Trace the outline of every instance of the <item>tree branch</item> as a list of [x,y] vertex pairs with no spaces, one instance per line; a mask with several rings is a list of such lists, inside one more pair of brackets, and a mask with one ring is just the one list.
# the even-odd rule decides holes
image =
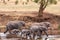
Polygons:
[[42,9],[43,7],[43,0],[41,0],[39,10],[39,14]]
[[48,4],[48,0],[47,1],[45,5],[44,3],[45,7],[44,5],[43,10],[45,9]]

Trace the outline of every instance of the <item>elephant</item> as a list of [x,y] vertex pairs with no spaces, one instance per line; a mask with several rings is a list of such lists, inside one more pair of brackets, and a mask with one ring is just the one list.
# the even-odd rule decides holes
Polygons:
[[6,29],[4,33],[6,33],[8,30],[10,34],[11,32],[10,31],[14,29],[20,29],[20,31],[22,27],[25,27],[25,22],[23,21],[11,21],[6,24]]
[[33,39],[34,39],[36,35],[40,37],[41,37],[43,31],[45,33],[48,38],[48,35],[46,31],[47,31],[50,26],[51,28],[51,23],[49,22],[41,22],[39,23],[35,23],[31,24],[30,29],[33,34]]

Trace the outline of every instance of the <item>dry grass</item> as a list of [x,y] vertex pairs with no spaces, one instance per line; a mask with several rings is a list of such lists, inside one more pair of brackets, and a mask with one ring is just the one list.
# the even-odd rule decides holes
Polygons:
[[[19,0],[19,4],[15,5],[14,2],[16,1],[12,0],[14,1],[11,0],[9,3],[8,1],[6,5],[1,2],[0,5],[0,11],[38,11],[39,9],[39,5],[35,3],[31,3],[27,5],[21,5],[20,1]],[[48,13],[52,13],[58,15],[59,15],[60,11],[60,2],[59,2],[55,5],[48,5],[45,11],[50,12]]]

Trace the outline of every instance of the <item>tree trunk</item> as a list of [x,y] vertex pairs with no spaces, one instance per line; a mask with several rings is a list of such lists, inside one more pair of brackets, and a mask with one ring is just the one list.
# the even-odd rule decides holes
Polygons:
[[42,8],[40,9],[39,7],[39,11],[38,15],[39,17],[43,16],[43,9]]
[[43,16],[43,12],[44,10],[43,5],[40,5],[38,16],[40,17]]
[[43,16],[43,9],[44,11],[43,5],[44,7],[43,1],[45,0],[41,0],[41,4],[40,4],[38,16],[40,17]]
[[38,16],[40,17],[43,16],[43,12],[48,4],[48,0],[45,2],[45,0],[41,0],[39,10]]

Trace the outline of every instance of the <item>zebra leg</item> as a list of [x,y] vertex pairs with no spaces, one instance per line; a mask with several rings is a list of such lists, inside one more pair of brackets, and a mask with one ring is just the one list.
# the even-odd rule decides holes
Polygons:
[[22,35],[22,31],[21,29],[21,34],[20,38],[21,38],[20,40],[22,40]]
[[48,36],[48,35],[46,31],[43,32],[46,34],[47,38]]
[[8,31],[8,27],[6,27],[6,29],[4,33],[4,34]]
[[33,38],[32,39],[34,40],[35,38],[35,33],[33,33]]
[[42,31],[39,32],[39,37],[42,38]]
[[8,30],[6,28],[6,32],[5,30],[4,35]]
[[46,31],[43,32],[45,33],[47,37],[46,36],[45,40],[49,39],[48,38],[47,39],[48,35]]

